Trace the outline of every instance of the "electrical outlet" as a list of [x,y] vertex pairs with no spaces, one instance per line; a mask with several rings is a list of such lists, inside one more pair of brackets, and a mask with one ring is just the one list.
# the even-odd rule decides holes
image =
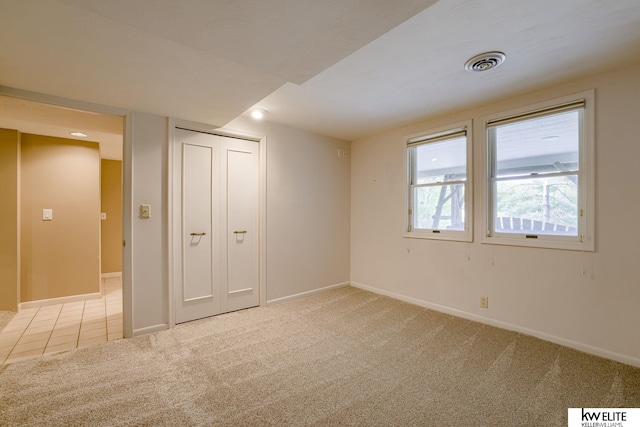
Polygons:
[[488,297],[486,296],[481,296],[480,299],[480,307],[483,308],[487,309],[488,307]]

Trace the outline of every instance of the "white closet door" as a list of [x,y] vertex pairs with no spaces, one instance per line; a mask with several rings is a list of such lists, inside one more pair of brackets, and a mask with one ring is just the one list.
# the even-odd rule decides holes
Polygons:
[[187,321],[259,305],[258,250],[258,143],[185,130],[176,129],[174,147],[174,285],[176,324]]
[[226,312],[248,307],[259,305],[258,277],[258,143],[250,141],[240,141],[229,138],[221,138],[223,142],[222,146],[225,159],[224,174],[222,184],[227,190],[226,199],[222,201],[221,207],[224,232],[226,233],[226,246],[222,248],[222,258],[226,260],[226,265],[222,266],[223,278],[222,311]]

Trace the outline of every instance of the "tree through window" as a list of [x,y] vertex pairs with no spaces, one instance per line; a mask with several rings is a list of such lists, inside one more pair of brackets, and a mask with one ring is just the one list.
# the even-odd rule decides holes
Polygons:
[[470,228],[468,223],[470,216],[468,179],[470,175],[469,170],[469,154],[467,124],[440,132],[428,133],[407,139],[407,147],[409,170],[409,187],[408,232],[414,237],[433,237],[470,240]]

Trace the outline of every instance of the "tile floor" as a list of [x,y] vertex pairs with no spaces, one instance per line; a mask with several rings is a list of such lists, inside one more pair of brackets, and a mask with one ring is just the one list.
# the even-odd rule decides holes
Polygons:
[[122,297],[122,285],[120,277],[102,279],[103,298],[27,309],[21,311],[15,315],[9,323],[0,333],[0,364],[7,364],[48,354],[72,350],[94,344],[123,338]]

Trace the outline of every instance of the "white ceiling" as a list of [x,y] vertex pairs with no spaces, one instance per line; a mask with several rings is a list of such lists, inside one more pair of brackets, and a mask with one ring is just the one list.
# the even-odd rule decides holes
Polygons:
[[[287,84],[257,104],[283,123],[350,140],[451,111],[470,107],[601,71],[640,62],[640,0],[440,0],[435,4],[302,85]],[[475,54],[496,50],[506,53],[506,61],[497,69],[483,73],[471,73],[464,69],[465,62]]]
[[[254,105],[268,110],[268,120],[331,136],[351,140],[456,109],[465,108],[594,73],[640,62],[640,0],[545,0],[525,1],[503,0],[260,0],[249,1],[189,0],[0,0],[0,82],[2,86],[222,126]],[[508,54],[504,65],[483,75],[464,71],[464,63],[471,55],[495,49]]]

